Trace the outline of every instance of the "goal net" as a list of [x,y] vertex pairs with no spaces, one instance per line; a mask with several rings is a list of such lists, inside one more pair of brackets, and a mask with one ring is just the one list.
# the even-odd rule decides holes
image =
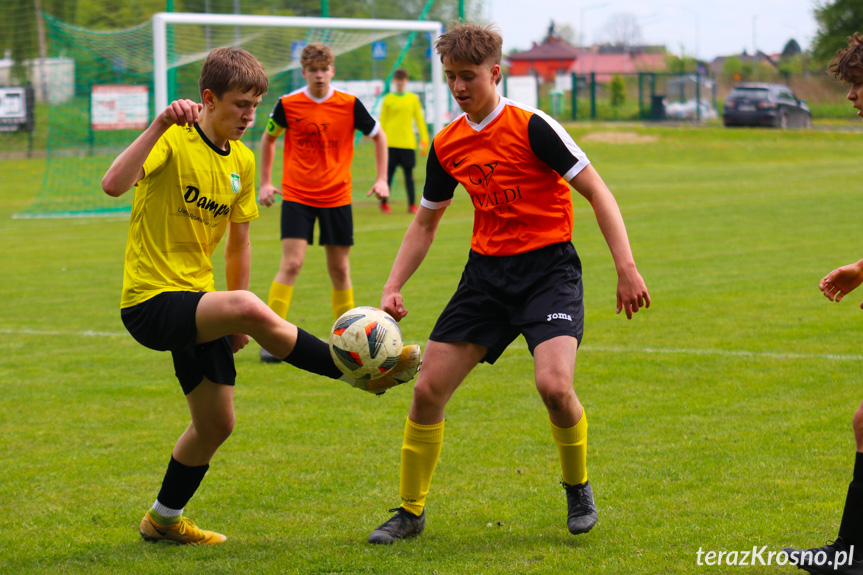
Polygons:
[[52,54],[40,75],[46,105],[39,108],[48,127],[45,177],[30,207],[14,217],[24,218],[108,215],[130,209],[132,193],[112,199],[101,192],[100,180],[119,151],[125,148],[172,99],[183,98],[199,100],[198,79],[202,63],[211,49],[225,45],[246,49],[261,61],[270,78],[270,88],[258,110],[255,124],[242,140],[256,150],[269,112],[279,96],[303,86],[299,54],[308,42],[325,42],[336,53],[336,75],[333,85],[356,94],[374,114],[392,72],[400,66],[409,71],[434,134],[442,127],[447,101],[439,59],[431,57],[433,42],[443,30],[438,22],[417,21],[171,13],[159,13],[148,23],[127,29],[104,32],[79,27],[45,16]]

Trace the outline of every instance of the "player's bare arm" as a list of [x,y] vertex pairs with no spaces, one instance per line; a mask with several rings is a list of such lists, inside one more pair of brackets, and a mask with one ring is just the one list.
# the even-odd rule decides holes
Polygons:
[[381,308],[398,321],[405,317],[409,313],[404,307],[400,290],[414,274],[426,256],[434,239],[439,222],[446,208],[433,210],[420,206],[416,215],[407,230],[382,293]]
[[143,166],[148,156],[162,135],[173,125],[191,125],[197,122],[202,108],[202,104],[187,100],[176,100],[169,105],[133,143],[116,158],[102,180],[102,188],[109,196],[118,197],[122,195],[138,183],[144,176]]
[[280,191],[272,185],[272,170],[276,146],[277,137],[265,131],[262,137],[261,144],[261,182],[259,191],[258,202],[265,207],[271,207],[274,203],[274,195]]
[[[249,222],[238,223],[230,222],[225,247],[225,264],[226,286],[229,291],[236,290],[248,290],[250,285],[251,250],[249,236]],[[249,341],[249,336],[245,334],[231,334],[230,339],[233,353],[236,353],[247,345]]]
[[589,201],[593,209],[601,231],[610,249],[618,275],[617,290],[617,313],[624,311],[628,319],[641,308],[650,306],[650,297],[643,279],[637,270],[631,250],[624,223],[617,203],[613,195],[594,168],[588,164],[570,183],[577,191]]
[[367,197],[373,195],[379,200],[381,200],[389,197],[389,188],[387,182],[388,152],[386,135],[382,129],[380,129],[372,138],[375,147],[376,167],[376,180],[371,189],[368,193]]
[[[842,300],[844,296],[858,287],[863,281],[863,260],[840,267],[832,271],[821,279],[819,287],[823,294],[832,301],[838,302]],[[863,302],[860,307],[863,308]]]

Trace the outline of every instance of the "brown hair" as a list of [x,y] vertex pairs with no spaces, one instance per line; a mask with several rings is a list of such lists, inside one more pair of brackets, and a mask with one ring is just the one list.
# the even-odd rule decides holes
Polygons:
[[451,60],[467,62],[477,65],[486,64],[492,66],[501,62],[502,52],[502,37],[497,27],[492,24],[484,27],[474,24],[460,22],[455,24],[437,39],[435,47],[440,55],[442,62],[445,56]]
[[863,37],[859,33],[855,33],[848,37],[848,46],[838,51],[828,66],[828,72],[832,74],[836,79],[843,83],[853,83],[863,81]]
[[213,49],[209,54],[202,68],[199,80],[199,88],[202,98],[204,90],[208,89],[220,98],[228,91],[237,89],[243,92],[253,90],[256,96],[264,94],[268,88],[268,78],[263,67],[257,59],[245,50],[228,47]]
[[304,48],[301,55],[301,64],[303,68],[311,67],[320,68],[325,68],[333,65],[335,58],[331,48],[325,44],[321,43],[309,43]]
[[406,80],[410,77],[409,76],[407,71],[401,68],[398,68],[393,74],[393,79],[398,80]]

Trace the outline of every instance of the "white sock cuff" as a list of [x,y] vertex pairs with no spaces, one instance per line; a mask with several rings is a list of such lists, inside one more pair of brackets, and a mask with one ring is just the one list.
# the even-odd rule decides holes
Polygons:
[[157,498],[153,505],[153,510],[164,517],[168,518],[173,517],[181,516],[184,510],[183,508],[179,509],[172,509],[167,507],[160,503]]

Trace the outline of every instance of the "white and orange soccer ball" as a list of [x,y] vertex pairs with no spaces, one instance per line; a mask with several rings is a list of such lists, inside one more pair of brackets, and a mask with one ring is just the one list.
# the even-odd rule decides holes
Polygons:
[[397,323],[389,314],[377,308],[364,306],[349,310],[336,320],[331,331],[329,339],[329,348],[333,361],[342,372],[357,379],[373,380],[383,376],[397,364],[403,347],[403,338]]

